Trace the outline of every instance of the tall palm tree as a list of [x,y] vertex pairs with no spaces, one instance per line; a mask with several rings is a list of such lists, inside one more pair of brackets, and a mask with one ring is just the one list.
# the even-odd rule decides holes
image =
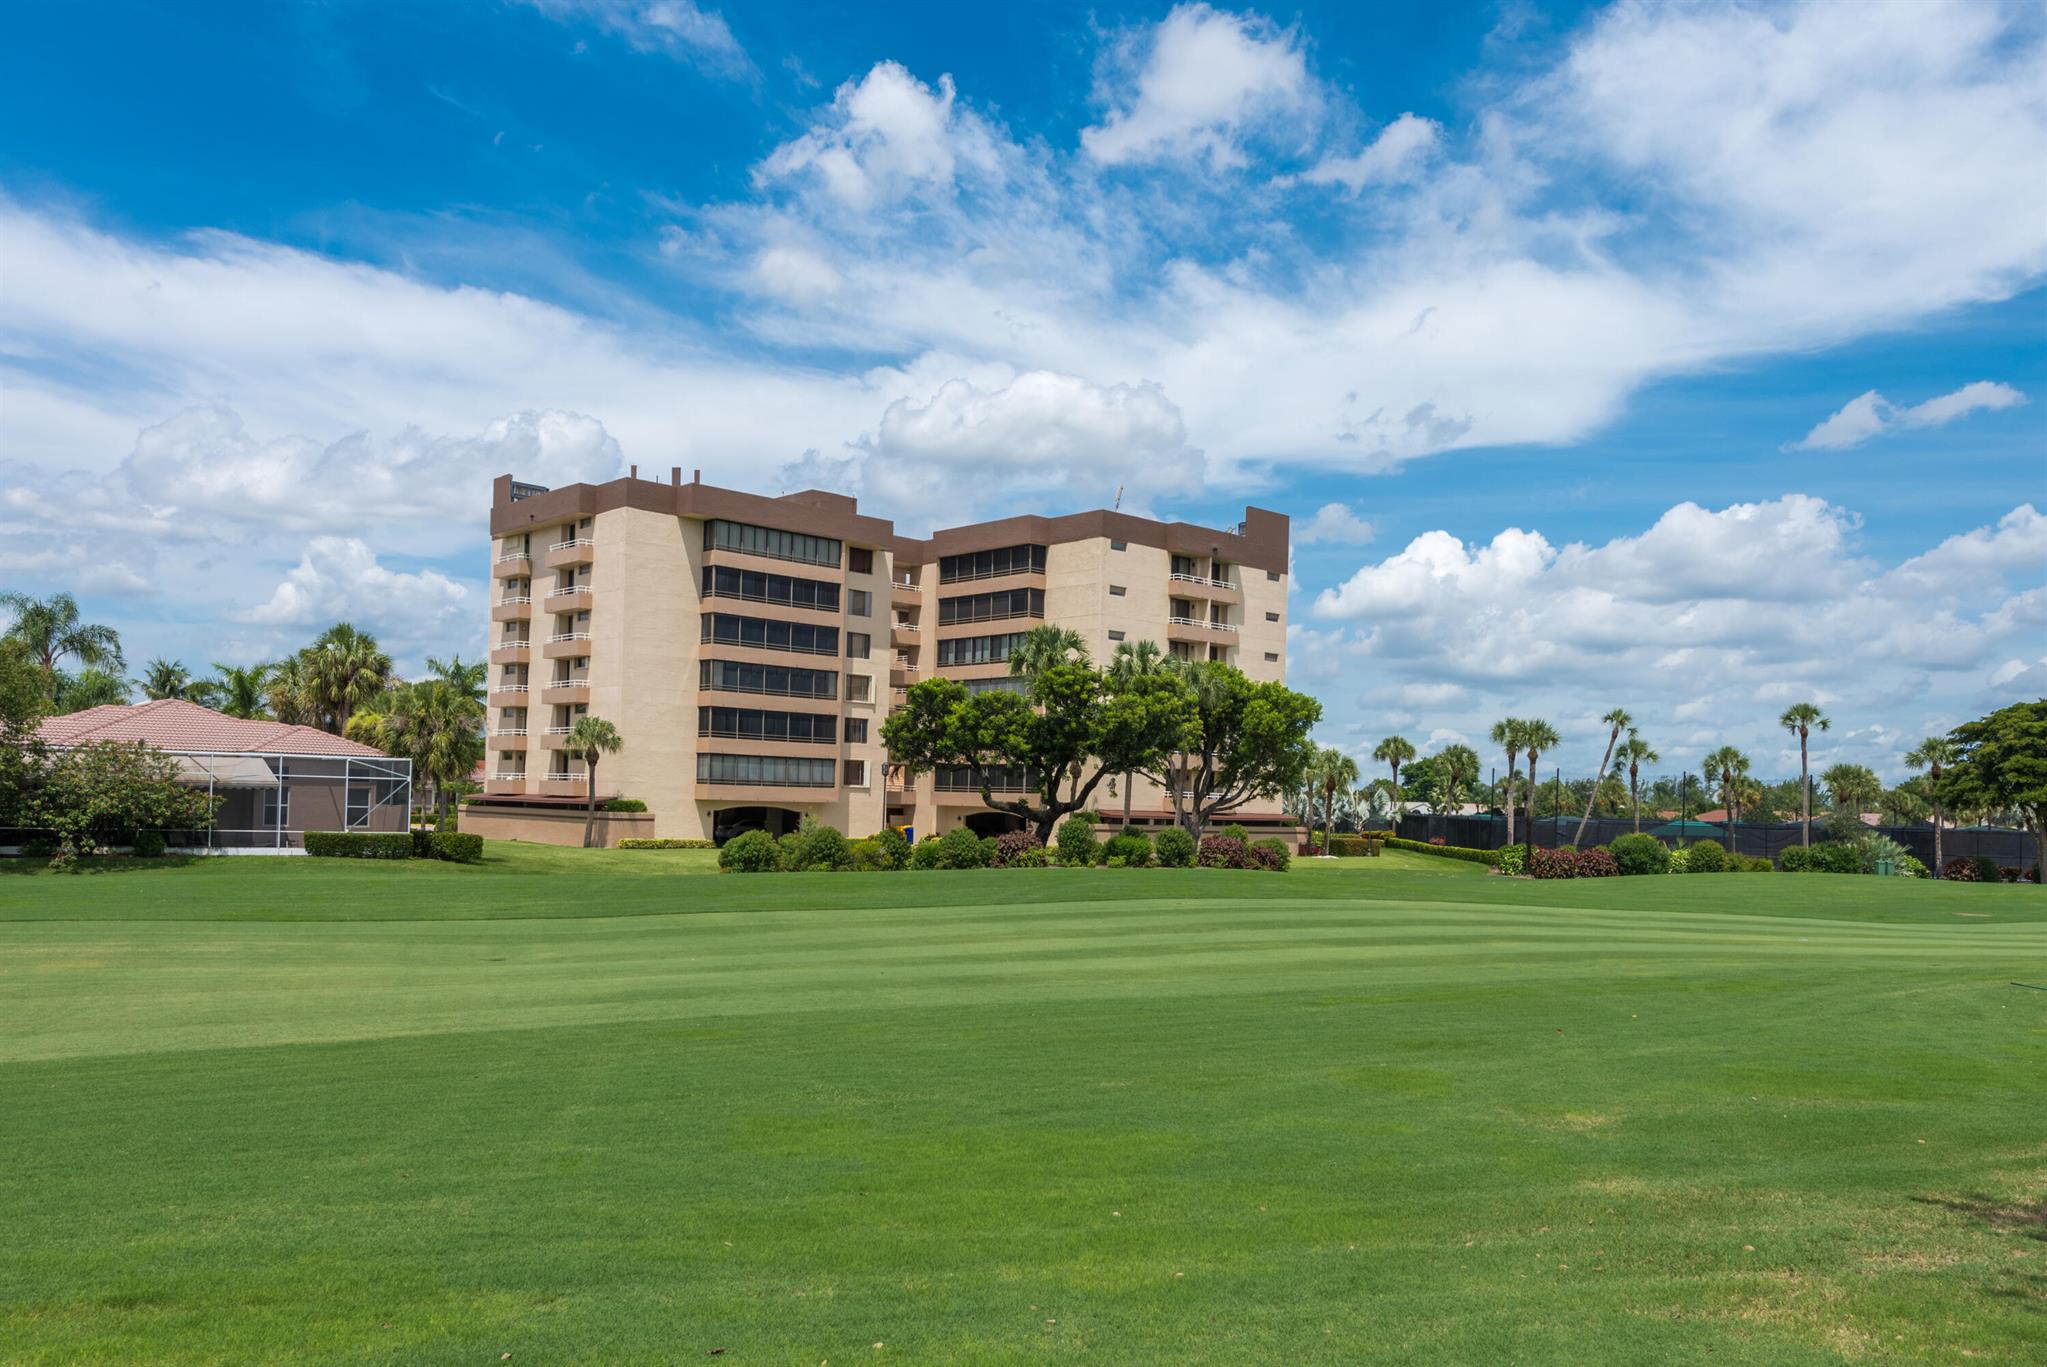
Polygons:
[[266,716],[265,693],[268,679],[272,666],[260,663],[244,668],[215,661],[212,666],[218,676],[214,681],[219,710],[228,716],[244,719],[260,719]]
[[315,693],[315,685],[305,653],[301,651],[265,668],[265,687],[269,711],[277,721],[294,725],[318,726],[322,721],[321,712]]
[[1525,838],[1532,845],[1533,834],[1535,789],[1540,753],[1554,748],[1561,741],[1558,733],[1545,721],[1537,719],[1523,722],[1522,740],[1528,762],[1529,792],[1528,827]]
[[1815,703],[1807,701],[1791,705],[1780,717],[1780,725],[1797,736],[1800,747],[1801,777],[1801,811],[1802,845],[1810,846],[1811,818],[1811,787],[1809,773],[1808,738],[1812,730],[1828,731],[1831,723]]
[[1042,625],[1024,632],[1024,638],[1012,648],[1009,654],[1009,674],[1019,677],[1033,677],[1044,669],[1076,659],[1086,662],[1088,653],[1085,639],[1074,629]]
[[191,677],[186,667],[180,662],[159,657],[150,661],[145,667],[143,676],[136,681],[147,700],[177,699],[197,701],[194,694],[200,686]]
[[43,669],[47,687],[53,694],[58,664],[69,658],[88,668],[117,672],[125,667],[118,634],[112,627],[83,622],[75,598],[63,592],[42,600],[16,592],[0,593],[0,605],[13,613],[14,619],[5,632],[5,638],[22,643]]
[[115,672],[90,667],[81,670],[74,676],[58,671],[53,676],[50,712],[54,715],[66,715],[102,705],[124,705],[130,702],[131,684],[126,678]]
[[1375,761],[1388,764],[1391,770],[1393,787],[1392,794],[1395,805],[1394,812],[1395,820],[1404,813],[1404,804],[1400,797],[1399,774],[1402,765],[1414,759],[1417,753],[1415,747],[1403,737],[1394,735],[1382,739],[1372,752],[1371,758]]
[[380,648],[374,637],[344,622],[327,629],[305,653],[314,698],[325,717],[326,729],[343,735],[351,712],[383,691],[392,681],[392,660]]
[[1852,813],[1857,820],[1882,793],[1882,784],[1875,774],[1865,766],[1848,763],[1836,763],[1821,774],[1821,782],[1827,789],[1836,809]]
[[483,727],[485,716],[484,704],[447,679],[435,678],[394,689],[385,723],[390,743],[381,747],[411,760],[417,773],[423,773],[433,785],[437,829],[447,830],[450,786],[467,778],[485,754]]
[[621,735],[613,724],[593,714],[585,714],[577,718],[563,744],[564,753],[569,757],[582,759],[586,768],[586,825],[582,847],[589,848],[593,843],[598,767],[602,755],[621,751],[624,743]]
[[1435,757],[1436,767],[1443,776],[1446,789],[1445,802],[1454,807],[1463,786],[1476,780],[1481,768],[1481,762],[1476,752],[1466,745],[1453,744],[1444,747]]
[[1521,750],[1524,745],[1527,724],[1518,718],[1508,717],[1495,723],[1489,733],[1490,740],[1505,751],[1509,763],[1503,807],[1506,821],[1506,844],[1514,844],[1516,778]]
[[1732,852],[1734,845],[1734,828],[1737,821],[1742,793],[1738,781],[1747,775],[1752,763],[1743,752],[1731,745],[1723,745],[1706,756],[1702,762],[1709,779],[1717,779],[1721,786],[1721,796],[1726,812],[1727,847]]
[[[1107,669],[1107,680],[1112,690],[1128,687],[1136,679],[1156,675],[1164,670],[1165,652],[1152,640],[1126,641],[1117,644]],[[1122,776],[1123,800],[1123,827],[1128,828],[1131,819],[1133,774],[1127,770]],[[1016,661],[1012,656],[1012,672],[1016,667]]]
[[482,662],[465,664],[459,654],[446,662],[434,657],[428,657],[426,663],[429,674],[462,692],[481,705],[485,701],[488,665]]
[[1585,811],[1572,842],[1574,847],[1582,844],[1585,831],[1591,817],[1600,782],[1608,773],[1621,732],[1632,725],[1632,717],[1626,710],[1616,707],[1600,719],[1610,727],[1609,739],[1587,800]]
[[1339,788],[1346,791],[1359,780],[1359,768],[1354,758],[1336,747],[1323,747],[1317,754],[1310,771],[1314,783],[1322,794],[1324,823],[1322,847],[1323,853],[1328,853],[1333,832],[1333,811],[1335,796]]
[[1627,739],[1620,748],[1620,758],[1626,762],[1634,832],[1640,834],[1640,769],[1643,763],[1660,763],[1660,755],[1631,728]]
[[1938,877],[1944,862],[1943,833],[1944,815],[1940,787],[1944,768],[1959,759],[1959,747],[1950,739],[1943,737],[1927,737],[1904,756],[1906,764],[1916,769],[1927,770],[1930,780],[1934,826],[1934,876]]

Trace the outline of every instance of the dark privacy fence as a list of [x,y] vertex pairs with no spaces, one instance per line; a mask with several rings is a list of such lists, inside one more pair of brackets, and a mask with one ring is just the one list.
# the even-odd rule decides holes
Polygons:
[[[1427,841],[1440,838],[1445,844],[1491,850],[1507,844],[1504,818],[1411,813],[1399,821],[1397,834],[1404,839]],[[2039,861],[2032,836],[2025,831],[1997,828],[1950,828],[1942,831],[1942,858],[1988,857],[2002,866],[2032,867]],[[1800,823],[1736,823],[1732,848],[1743,855],[1776,857],[1801,843]],[[1640,829],[1670,845],[1710,838],[1728,847],[1728,831],[1724,824],[1655,821],[1645,817]],[[1893,839],[1931,868],[1934,862],[1934,830],[1930,825],[1886,826],[1869,828]],[[1539,817],[1534,822],[1533,843],[1540,847],[1558,847],[1573,842],[1578,827],[1578,817]],[[1594,817],[1586,827],[1583,846],[1603,845],[1636,829],[1630,819]],[[1822,828],[1814,822],[1813,844],[1827,839]],[[1514,843],[1522,843],[1522,823],[1517,817]]]

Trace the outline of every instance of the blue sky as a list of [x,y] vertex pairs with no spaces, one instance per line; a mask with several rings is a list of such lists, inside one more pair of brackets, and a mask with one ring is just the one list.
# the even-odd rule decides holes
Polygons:
[[1769,723],[1785,701],[1816,695],[1838,718],[1831,749],[1897,777],[1903,747],[2001,700],[2047,692],[2047,237],[2044,25],[2036,9],[1992,4],[1210,7],[706,6],[679,0],[509,0],[501,4],[106,4],[11,13],[0,74],[0,524],[17,547],[9,587],[74,590],[144,657],[247,660],[282,652],[347,608],[409,662],[481,644],[481,517],[493,473],[556,481],[679,464],[746,488],[835,486],[918,532],[937,520],[1104,503],[1227,523],[1250,501],[1297,518],[1294,678],[1326,701],[1326,739],[1364,751],[1390,730],[1429,745],[1474,738],[1505,711],[1549,716],[1567,768],[1597,758],[1599,713],[1626,703],[1674,767],[1730,740],[1779,773],[1789,753]]

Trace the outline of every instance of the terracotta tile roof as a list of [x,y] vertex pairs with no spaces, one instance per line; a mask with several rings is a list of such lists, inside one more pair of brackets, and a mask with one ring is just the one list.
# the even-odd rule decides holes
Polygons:
[[184,700],[162,699],[135,705],[105,705],[42,721],[39,731],[44,742],[58,747],[98,741],[143,742],[168,752],[366,756],[382,756],[377,749],[314,728],[271,721],[237,719]]

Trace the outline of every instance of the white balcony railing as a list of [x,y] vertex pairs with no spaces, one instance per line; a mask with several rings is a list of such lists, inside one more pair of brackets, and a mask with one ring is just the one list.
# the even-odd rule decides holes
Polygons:
[[556,632],[548,638],[550,643],[560,643],[576,641],[585,641],[591,639],[591,634],[587,631]]
[[1176,615],[1169,618],[1169,622],[1173,625],[1212,629],[1235,633],[1238,629],[1235,624],[1221,621],[1201,619]]
[[526,777],[525,771],[498,771],[491,775],[492,781],[501,782],[523,782]]
[[489,690],[494,693],[525,693],[529,691],[529,685],[525,683],[499,683]]
[[526,727],[500,727],[492,731],[493,737],[524,737],[529,733]]
[[531,558],[530,552],[523,550],[505,552],[499,555],[494,563],[500,565],[521,560],[526,560]]
[[589,596],[593,589],[588,585],[577,584],[565,587],[555,587],[548,589],[545,596],[550,599],[575,596]]
[[496,601],[498,605],[530,604],[532,600],[531,596],[521,595],[508,595],[499,597]]
[[594,540],[590,538],[572,538],[557,542],[549,546],[549,551],[555,551],[594,546]]
[[550,725],[547,729],[546,734],[557,736],[568,735],[573,728],[569,725]]

